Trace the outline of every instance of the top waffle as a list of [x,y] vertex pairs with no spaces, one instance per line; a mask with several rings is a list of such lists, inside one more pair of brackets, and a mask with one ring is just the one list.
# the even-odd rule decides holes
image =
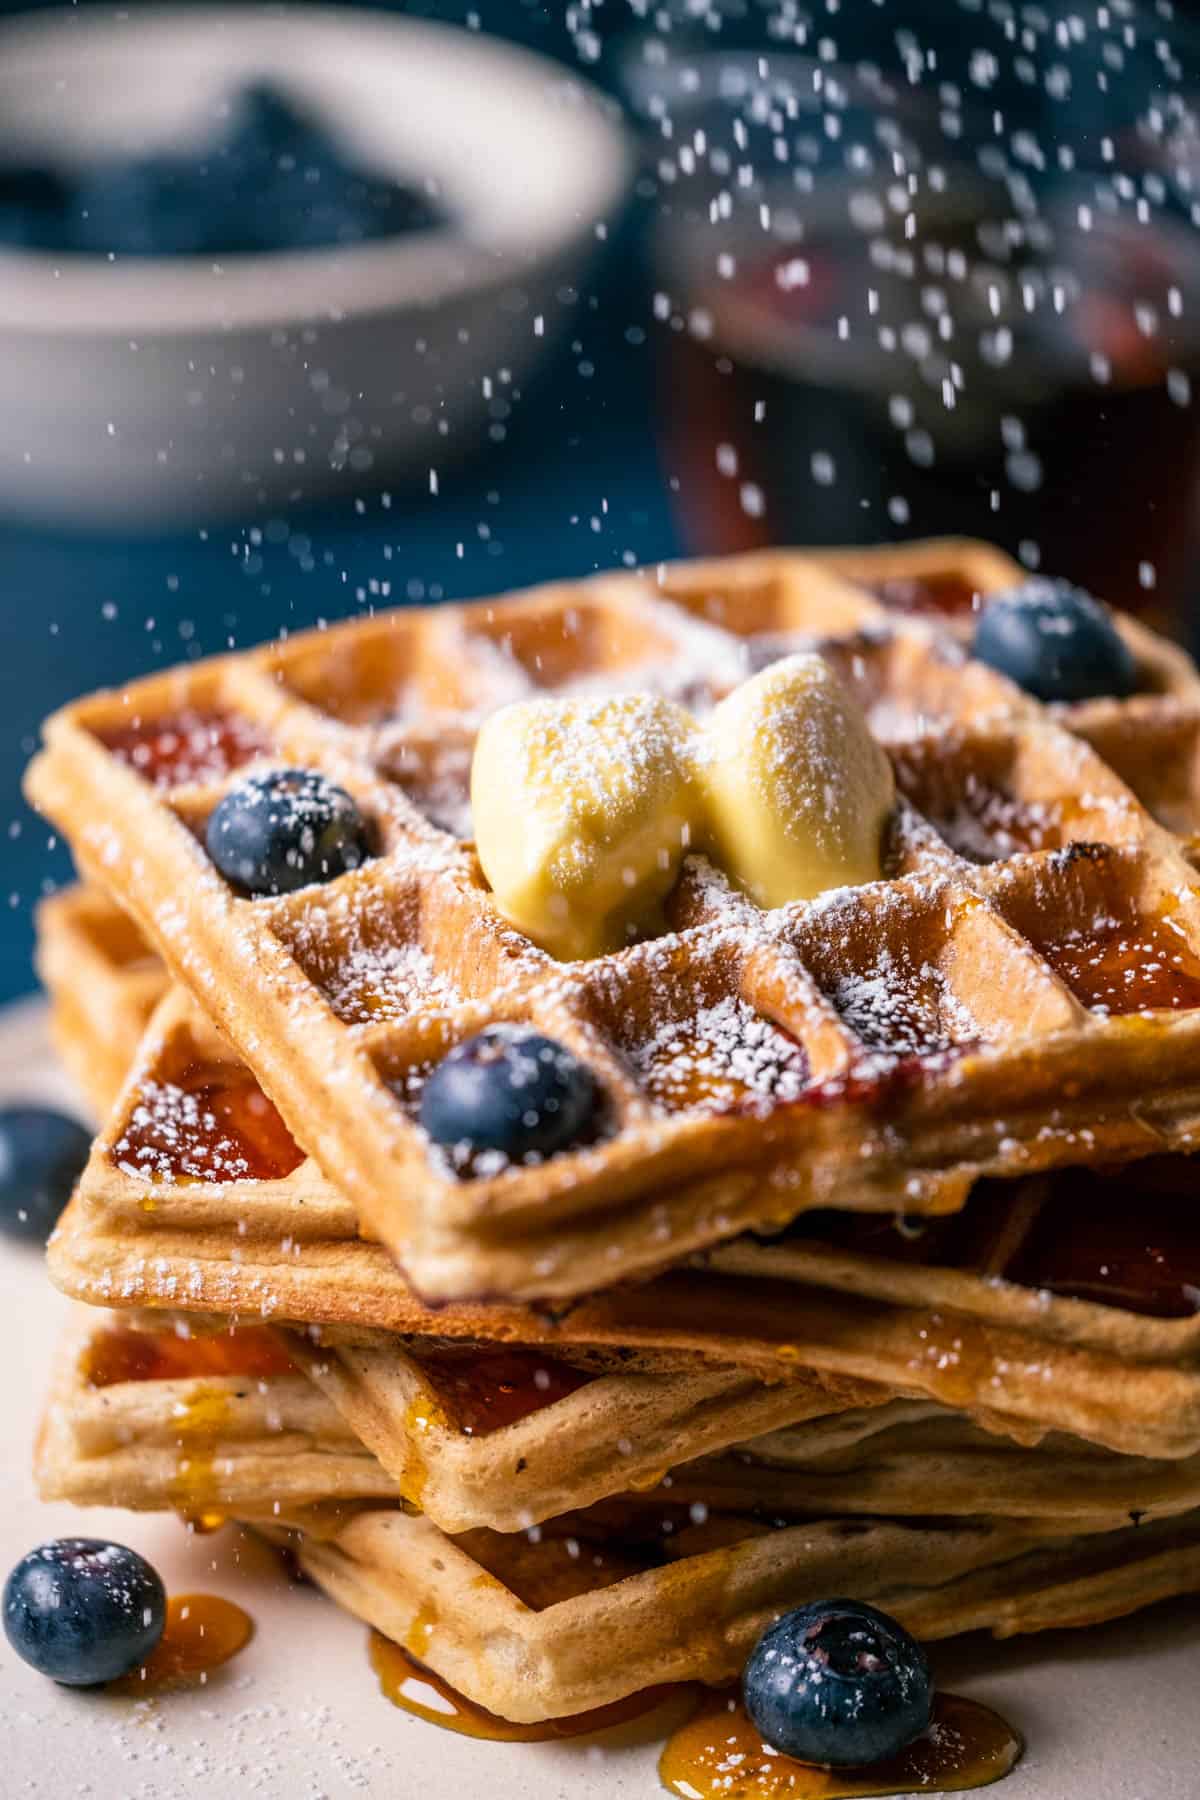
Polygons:
[[[173,672],[79,702],[50,719],[29,792],[68,837],[83,868],[119,898],[245,1058],[294,1131],[428,1298],[573,1296],[754,1226],[776,1226],[812,1206],[941,1211],[959,1204],[973,1176],[1084,1160],[1117,1160],[1192,1143],[1200,1113],[1200,887],[1188,857],[1200,684],[1186,658],[1128,624],[1143,690],[1129,702],[1093,702],[1058,717],[964,654],[949,594],[966,614],[1016,575],[994,552],[949,545],[874,556],[835,573],[817,560],[787,553],[565,585],[472,606],[396,612]],[[900,793],[884,880],[764,914],[694,858],[671,901],[671,933],[588,963],[556,964],[498,916],[472,851],[466,792],[474,728],[491,707],[531,692],[666,691],[700,710],[777,655],[815,645],[851,686],[895,764]],[[414,1117],[423,1079],[446,1050],[494,1019],[533,1023],[588,1062],[606,1098],[600,1139],[539,1164],[459,1177],[429,1144]],[[254,762],[319,768],[352,792],[374,830],[376,856],[358,870],[282,898],[244,899],[224,882],[202,848],[204,822],[221,797]],[[1163,751],[1152,760],[1130,747],[1155,736]]]

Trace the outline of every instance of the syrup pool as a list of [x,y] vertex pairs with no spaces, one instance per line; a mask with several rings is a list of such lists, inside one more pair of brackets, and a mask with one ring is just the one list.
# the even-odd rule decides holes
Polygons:
[[194,1181],[218,1183],[247,1179],[279,1180],[298,1167],[303,1157],[280,1116],[249,1072],[237,1065],[200,1062],[190,1063],[173,1082],[146,1082],[112,1153],[112,1160],[128,1174],[164,1184]]
[[276,1336],[266,1327],[247,1326],[225,1333],[183,1335],[172,1330],[138,1331],[118,1326],[98,1334],[89,1345],[84,1375],[91,1386],[101,1388],[132,1381],[173,1380],[207,1376],[243,1376],[250,1379],[264,1379],[289,1373],[295,1367]]
[[179,1686],[204,1685],[213,1671],[227,1663],[249,1643],[254,1631],[252,1618],[240,1606],[217,1595],[186,1594],[169,1597],[163,1636],[150,1656],[129,1674],[108,1685],[108,1691],[133,1695],[138,1697]]
[[807,1765],[769,1749],[751,1722],[735,1692],[709,1702],[669,1738],[658,1768],[665,1788],[686,1800],[864,1800],[868,1796],[901,1796],[917,1791],[960,1792],[996,1783],[1014,1767],[1024,1748],[1019,1734],[997,1713],[971,1700],[952,1695],[936,1696],[930,1728],[896,1757],[858,1768],[829,1769]]
[[521,1420],[575,1392],[592,1378],[588,1373],[534,1350],[474,1347],[423,1352],[419,1359],[437,1394],[436,1412],[468,1436],[484,1436]]
[[628,1722],[654,1710],[677,1690],[665,1687],[647,1689],[618,1702],[578,1714],[534,1723],[519,1723],[503,1719],[471,1701],[389,1639],[372,1630],[369,1641],[369,1658],[384,1695],[397,1707],[428,1722],[461,1735],[501,1742],[546,1742],[581,1736]]
[[1144,919],[1136,922],[1112,923],[1096,931],[1073,934],[1039,947],[1044,958],[1085,1007],[1102,1014],[1121,1015],[1150,1010],[1189,1010],[1200,1007],[1200,967],[1186,948],[1184,937],[1164,920]]
[[187,709],[174,714],[147,719],[137,718],[95,734],[114,757],[158,788],[164,789],[219,779],[269,749],[269,741],[256,725],[239,715],[212,710]]

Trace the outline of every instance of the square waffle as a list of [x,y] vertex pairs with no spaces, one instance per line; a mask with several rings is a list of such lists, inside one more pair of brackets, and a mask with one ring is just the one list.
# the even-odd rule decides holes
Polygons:
[[473,1701],[506,1718],[532,1721],[582,1712],[665,1682],[734,1680],[758,1634],[783,1610],[836,1593],[871,1600],[927,1641],[981,1628],[999,1635],[1098,1623],[1200,1585],[1200,1515],[1193,1511],[1162,1522],[1105,1533],[1038,1540],[1013,1523],[951,1524],[834,1519],[775,1529],[731,1519],[689,1526],[642,1506],[622,1519],[571,1515],[533,1541],[483,1531],[449,1538],[425,1519],[394,1512],[361,1512],[328,1541],[299,1541],[300,1565],[334,1600],[379,1630]]
[[[507,1717],[532,1720],[582,1711],[665,1681],[729,1679],[762,1626],[779,1610],[835,1590],[878,1601],[926,1638],[987,1626],[1000,1634],[1117,1616],[1200,1580],[1200,1515],[1175,1491],[1173,1516],[1115,1529],[1093,1501],[1083,1521],[1038,1517],[914,1520],[804,1516],[809,1467],[770,1476],[761,1445],[758,1488],[749,1464],[736,1491],[715,1463],[683,1471],[679,1487],[566,1514],[534,1532],[506,1534],[483,1528],[447,1535],[430,1518],[368,1504],[381,1468],[344,1440],[334,1410],[275,1360],[269,1334],[194,1336],[169,1347],[160,1333],[131,1349],[128,1330],[105,1323],[68,1342],[39,1447],[40,1477],[47,1494],[145,1507],[191,1507],[236,1494],[239,1515],[298,1546],[302,1565],[321,1586],[475,1701]],[[816,1424],[809,1460],[817,1466],[870,1436],[908,1435],[922,1421],[899,1416],[875,1433],[861,1416]],[[1029,1477],[997,1472],[992,1460],[975,1474],[1000,1497],[1030,1498]],[[943,1420],[942,1454],[955,1481],[952,1421]],[[1123,1496],[1141,1498],[1145,1476],[1134,1466]],[[901,1491],[896,1468],[883,1452],[883,1485]],[[1010,1447],[1010,1461],[1022,1465],[1042,1453]],[[797,1481],[778,1514],[774,1503],[791,1473]],[[688,1478],[710,1501],[689,1500]]]
[[[306,1524],[363,1502],[403,1502],[452,1535],[479,1529],[511,1533],[627,1495],[667,1509],[780,1520],[853,1514],[881,1517],[926,1516],[934,1492],[940,1517],[1005,1517],[1052,1536],[1162,1518],[1200,1506],[1200,1456],[1175,1462],[1118,1455],[1063,1434],[1000,1436],[945,1408],[883,1395],[864,1406],[804,1379],[774,1389],[727,1371],[681,1372],[678,1359],[642,1357],[632,1377],[621,1359],[596,1354],[570,1366],[536,1353],[502,1355],[491,1346],[391,1340],[355,1358],[344,1348],[325,1352],[323,1370],[314,1369],[296,1333],[211,1319],[153,1321],[82,1309],[62,1345],[38,1443],[36,1473],[44,1498],[145,1510],[173,1509],[200,1524],[227,1514]],[[717,1431],[696,1397],[720,1379],[728,1407]],[[774,1420],[775,1427],[743,1444],[738,1434]]]
[[[69,838],[82,867],[119,897],[247,1062],[290,1126],[427,1298],[568,1299],[756,1226],[776,1227],[811,1207],[949,1211],[975,1176],[1080,1160],[1121,1160],[1193,1142],[1200,1106],[1200,896],[1179,807],[1160,804],[1157,817],[1074,730],[1101,731],[1096,717],[1073,709],[1060,721],[964,653],[951,625],[882,603],[853,572],[782,552],[642,576],[610,576],[473,606],[393,613],[171,673],[75,704],[49,720],[29,792]],[[477,721],[498,703],[530,692],[656,688],[703,707],[756,667],[801,644],[818,646],[859,695],[876,736],[895,754],[900,791],[887,880],[759,914],[699,860],[684,872],[669,935],[585,964],[554,964],[498,916],[465,837],[464,776]],[[429,1068],[454,1045],[495,1019],[534,1023],[588,1062],[607,1101],[601,1140],[533,1165],[463,1179],[447,1166],[419,1130],[414,1104]],[[274,762],[319,768],[350,790],[371,822],[379,854],[355,872],[277,900],[239,898],[210,865],[199,840],[208,814],[245,768]],[[1107,720],[1181,717],[1196,706],[1191,666],[1127,623],[1146,691],[1127,703],[1094,703]]]
[[[385,1249],[358,1236],[354,1209],[302,1154],[245,1067],[176,990],[160,1004],[118,1105],[98,1137],[79,1189],[48,1249],[51,1278],[77,1298],[102,1306],[187,1310],[363,1332],[527,1346],[570,1360],[582,1350],[683,1353],[772,1382],[805,1371],[922,1397],[1015,1427],[1063,1430],[1127,1454],[1183,1458],[1200,1451],[1200,1331],[1183,1262],[1174,1281],[1149,1244],[1150,1295],[1130,1289],[1134,1268],[1104,1267],[1123,1240],[1097,1237],[1102,1222],[1121,1227],[1120,1188],[1083,1172],[1011,1180],[980,1190],[960,1218],[928,1221],[925,1239],[859,1215],[857,1243],[853,1216],[822,1213],[804,1230],[767,1242],[744,1238],[646,1283],[617,1286],[553,1311],[526,1305],[457,1303],[430,1310],[412,1294]],[[1123,1180],[1145,1180],[1147,1199],[1125,1216],[1125,1261],[1157,1187],[1154,1236],[1171,1225],[1171,1254],[1192,1255],[1186,1217],[1190,1164],[1146,1162]],[[1053,1291],[1058,1251],[1076,1258]],[[1078,1258],[1090,1241],[1092,1268],[1079,1287]],[[1075,1232],[1079,1220],[1096,1222],[1090,1239]]]

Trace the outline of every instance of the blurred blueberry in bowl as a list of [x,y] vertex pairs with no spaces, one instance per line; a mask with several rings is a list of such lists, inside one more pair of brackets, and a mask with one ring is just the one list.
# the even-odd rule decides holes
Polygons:
[[[210,256],[216,258],[334,247],[430,230],[446,222],[445,212],[416,185],[356,164],[316,116],[305,112],[280,91],[256,84],[235,97],[217,131],[196,146],[121,159],[101,158],[72,178],[59,170],[33,171],[61,191],[56,213],[27,176],[26,184],[41,236],[31,239],[16,204],[0,217],[0,241],[36,242],[51,250],[123,257]],[[10,221],[15,230],[11,241],[5,233]],[[0,166],[0,193],[6,172]]]
[[610,106],[567,68],[476,32],[363,10],[147,6],[122,15],[97,8],[26,16],[0,25],[0,511],[143,526],[343,493],[440,470],[486,441],[495,383],[517,390],[571,319],[570,303],[624,199],[632,168],[628,141]]

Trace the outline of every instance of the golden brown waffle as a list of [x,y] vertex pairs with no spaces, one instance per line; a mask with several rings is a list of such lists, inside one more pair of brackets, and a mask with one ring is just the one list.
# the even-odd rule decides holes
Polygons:
[[37,909],[36,971],[51,1000],[50,1027],[55,1050],[99,1118],[106,1116],[126,1077],[150,1017],[169,985],[166,971],[130,918],[100,891],[76,886],[45,899]]
[[[695,1406],[695,1380],[680,1394],[679,1370],[668,1359],[642,1358],[636,1377],[601,1352],[570,1366],[542,1356],[498,1360],[494,1347],[409,1341],[381,1347],[356,1389],[305,1381],[289,1358],[298,1341],[293,1333],[208,1319],[159,1323],[82,1308],[61,1348],[37,1446],[36,1473],[44,1498],[145,1510],[175,1509],[197,1522],[227,1513],[293,1522],[366,1501],[406,1501],[451,1535],[478,1528],[514,1532],[589,1507],[603,1520],[628,1486],[627,1502],[678,1513],[782,1519],[852,1513],[881,1517],[928,1516],[932,1494],[940,1517],[1009,1518],[1039,1536],[1107,1530],[1200,1507],[1200,1456],[1174,1463],[1112,1454],[1058,1433],[1023,1444],[984,1430],[949,1410],[913,1400],[834,1408],[834,1395],[801,1380],[789,1406],[784,1391],[742,1384],[743,1428],[771,1414],[763,1395],[790,1424],[713,1456],[696,1455],[711,1434]],[[647,1478],[643,1434],[690,1459]],[[553,1514],[529,1503],[546,1489],[547,1468],[558,1476]],[[662,1420],[673,1412],[673,1439],[664,1443]],[[605,1467],[596,1469],[599,1441],[608,1447]],[[600,1417],[589,1421],[580,1394]]]
[[174,1509],[196,1522],[213,1513],[291,1521],[342,1505],[363,1500],[395,1500],[395,1484],[354,1434],[341,1414],[288,1359],[272,1332],[262,1327],[182,1339],[171,1332],[143,1333],[91,1308],[81,1309],[60,1346],[37,1444],[34,1468],[42,1498],[143,1510]]
[[[1187,854],[1194,859],[1200,826],[1200,688],[1194,663],[1182,650],[1129,617],[1117,620],[1139,668],[1139,691],[1126,701],[1100,700],[1049,707],[1050,714],[1086,738],[1161,824],[1187,841]],[[940,629],[966,643],[986,599],[1027,579],[1026,571],[994,547],[969,540],[945,539],[860,550],[818,551],[822,565],[866,588],[888,608],[909,616],[938,619]]]
[[[1183,1269],[1173,1317],[1147,1316],[1144,1302],[1096,1269],[1089,1299],[1049,1292],[1053,1261],[1035,1266],[1036,1235],[1019,1236],[1047,1191],[1038,1178],[996,1186],[955,1222],[930,1223],[930,1234],[961,1234],[961,1266],[939,1269],[937,1247],[911,1266],[901,1254],[909,1242],[886,1223],[866,1247],[788,1237],[768,1244],[745,1239],[718,1252],[703,1266],[678,1268],[646,1284],[611,1289],[552,1313],[528,1306],[459,1303],[431,1310],[413,1297],[385,1250],[356,1236],[354,1209],[305,1161],[254,1081],[179,996],[170,995],[155,1016],[124,1095],[97,1142],[78,1192],[49,1248],[50,1275],[67,1292],[98,1305],[185,1309],[371,1332],[536,1346],[569,1357],[580,1348],[686,1352],[772,1380],[808,1369],[928,1398],[975,1415],[1002,1415],[1005,1428],[1056,1428],[1127,1454],[1182,1458],[1200,1452],[1200,1321],[1190,1311]],[[174,1067],[207,1068],[194,1118],[221,1117],[221,1130],[188,1135],[188,1113],[172,1103],[170,1142],[161,1140],[162,1108],[141,1105],[168,1087]],[[1060,1247],[1071,1249],[1106,1183],[1074,1171],[1061,1182],[1080,1196],[1057,1215]],[[187,1181],[146,1181],[142,1150],[184,1161],[193,1172]],[[1188,1163],[1146,1164],[1125,1179],[1189,1184]],[[1187,1252],[1186,1193],[1169,1195],[1180,1255]],[[824,1213],[816,1223],[828,1238],[853,1230],[853,1221]],[[250,1178],[267,1157],[274,1178]]]
[[830,1416],[778,1431],[718,1456],[703,1458],[672,1471],[663,1499],[707,1506],[714,1512],[756,1511],[774,1517],[856,1515],[924,1518],[934,1506],[939,1517],[972,1519],[986,1517],[1025,1520],[1049,1531],[1109,1530],[1200,1508],[1200,1457],[1168,1460],[1117,1454],[1062,1433],[1049,1433],[1032,1445],[983,1429],[964,1415],[923,1403],[898,1400],[885,1407]]
[[[1087,746],[999,676],[965,658],[950,632],[900,614],[808,558],[780,553],[641,576],[612,576],[473,606],[391,614],[190,668],[75,704],[50,720],[29,791],[70,840],[82,867],[119,897],[249,1063],[295,1132],[428,1297],[568,1298],[755,1225],[776,1226],[812,1206],[947,1211],[975,1175],[1078,1160],[1123,1159],[1192,1141],[1200,1106],[1200,890],[1183,850]],[[763,915],[699,861],[690,864],[674,900],[675,933],[589,964],[554,965],[495,912],[462,827],[463,778],[475,723],[493,705],[531,691],[653,686],[702,704],[781,651],[814,639],[861,697],[877,736],[896,751],[902,792],[887,881]],[[601,1141],[532,1166],[461,1180],[432,1152],[413,1115],[424,1074],[447,1049],[493,1018],[534,1022],[589,1062],[608,1100]],[[214,805],[254,759],[319,767],[351,789],[372,822],[381,853],[361,870],[283,899],[239,899],[210,865],[196,836]],[[1164,663],[1181,691],[1195,678],[1131,626],[1148,692],[1128,707],[1166,707]],[[736,1071],[748,1030],[771,1041],[748,1084]]]
[[645,1509],[619,1524],[567,1518],[537,1541],[479,1532],[451,1540],[426,1520],[397,1513],[362,1512],[328,1542],[301,1541],[302,1567],[333,1599],[399,1643],[469,1698],[506,1718],[531,1721],[583,1711],[662,1682],[697,1680],[715,1683],[734,1679],[757,1635],[780,1611],[836,1592],[876,1602],[926,1640],[984,1628],[1000,1635],[1100,1622],[1200,1585],[1200,1514],[1105,1534],[1036,1542],[1009,1525],[915,1525],[841,1519],[764,1532],[748,1522],[712,1549],[712,1523],[647,1534]]
[[785,1422],[795,1425],[852,1406],[864,1412],[888,1399],[885,1390],[802,1372],[770,1384],[751,1371],[721,1366],[691,1355],[563,1346],[562,1354],[449,1340],[382,1338],[369,1343],[339,1342],[336,1331],[315,1344],[303,1333],[281,1332],[299,1366],[303,1367],[392,1476],[400,1495],[450,1533],[484,1526],[501,1531],[516,1531],[631,1489],[653,1488],[671,1466]]

